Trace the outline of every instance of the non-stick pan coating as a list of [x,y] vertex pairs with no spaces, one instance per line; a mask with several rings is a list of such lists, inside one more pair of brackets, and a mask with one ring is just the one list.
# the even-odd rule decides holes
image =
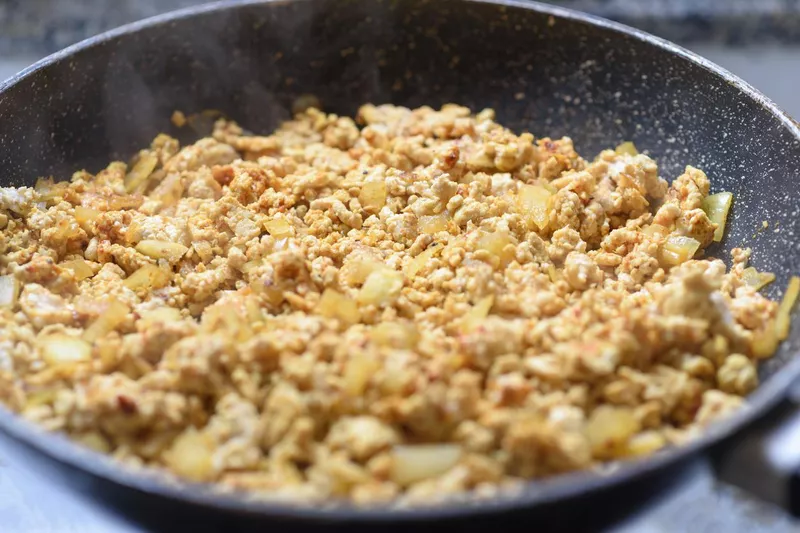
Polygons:
[[[31,184],[37,176],[52,174],[62,179],[81,166],[96,171],[112,158],[127,158],[160,131],[173,131],[168,119],[175,108],[187,112],[217,108],[255,132],[268,132],[289,115],[293,99],[307,92],[319,97],[326,110],[351,115],[362,102],[390,102],[411,106],[456,102],[477,109],[493,106],[501,123],[542,136],[571,135],[579,152],[587,156],[627,139],[658,160],[662,176],[671,181],[688,162],[707,171],[715,189],[734,192],[735,202],[725,242],[711,253],[724,258],[734,246],[753,247],[753,265],[779,275],[770,295],[779,295],[791,273],[800,273],[800,203],[796,181],[800,175],[800,131],[773,104],[732,75],[668,43],[609,22],[536,3],[390,0],[296,0],[219,3],[141,22],[90,40],[47,59],[0,88],[0,180],[3,185]],[[532,485],[519,497],[472,506],[455,505],[415,513],[316,509],[308,511],[217,496],[196,488],[169,487],[143,476],[124,472],[106,459],[35,430],[0,411],[0,428],[59,460],[143,491],[250,514],[339,519],[392,519],[433,517],[541,505],[588,494],[668,467],[728,434],[773,404],[800,370],[794,356],[800,347],[800,328],[795,328],[779,356],[764,366],[765,384],[751,396],[752,406],[692,445],[654,458],[626,465],[606,477],[579,474]],[[756,233],[767,220],[770,230]]]

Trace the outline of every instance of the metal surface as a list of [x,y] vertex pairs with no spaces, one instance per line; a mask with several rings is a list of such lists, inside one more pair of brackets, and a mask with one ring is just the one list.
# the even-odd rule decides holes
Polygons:
[[[747,84],[701,58],[667,42],[617,24],[567,10],[531,3],[493,2],[333,0],[263,2],[225,2],[163,16],[112,31],[47,58],[0,87],[0,162],[7,184],[30,183],[38,174],[65,177],[78,166],[96,169],[111,158],[126,157],[160,131],[170,131],[168,118],[173,110],[221,109],[253,131],[268,131],[287,116],[291,101],[302,93],[316,93],[328,110],[351,114],[362,101],[389,101],[413,106],[457,101],[473,108],[494,107],[501,123],[539,135],[572,135],[579,151],[590,154],[622,140],[632,140],[659,161],[662,175],[672,180],[688,162],[707,170],[716,188],[733,192],[737,196],[726,242],[711,252],[724,258],[733,246],[752,246],[755,266],[778,273],[778,287],[800,266],[796,231],[800,231],[800,203],[793,180],[800,172],[800,130],[777,107]],[[431,509],[356,509],[345,505],[309,508],[220,494],[208,487],[167,482],[151,473],[125,470],[111,460],[0,411],[0,426],[7,435],[59,462],[131,490],[128,496],[145,495],[251,518],[280,517],[304,521],[384,523],[490,515],[513,510],[545,510],[591,497],[594,502],[637,481],[654,483],[712,443],[729,436],[774,405],[800,372],[800,331],[795,327],[792,336],[762,370],[764,383],[750,398],[749,406],[686,446],[640,461],[626,463],[603,475],[580,473],[528,484],[522,493],[479,502],[456,502]],[[780,221],[779,231],[753,236],[763,220]]]

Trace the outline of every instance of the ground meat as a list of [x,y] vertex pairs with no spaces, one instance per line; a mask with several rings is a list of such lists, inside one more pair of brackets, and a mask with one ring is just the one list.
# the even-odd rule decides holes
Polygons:
[[430,504],[463,492],[489,497],[515,481],[593,467],[683,441],[739,406],[758,381],[756,366],[778,307],[747,284],[744,273],[750,251],[735,248],[732,269],[703,255],[718,226],[702,208],[711,188],[707,175],[691,166],[669,185],[650,156],[609,149],[589,161],[577,155],[571,140],[517,135],[494,121],[494,113],[449,104],[440,109],[364,105],[354,120],[309,108],[268,136],[248,135],[234,122],[218,120],[212,136],[181,148],[177,140],[161,134],[128,165],[115,161],[95,176],[80,171],[67,183],[0,190],[0,401],[27,418],[129,463],[268,497],[314,502],[346,498],[360,505],[381,503]]

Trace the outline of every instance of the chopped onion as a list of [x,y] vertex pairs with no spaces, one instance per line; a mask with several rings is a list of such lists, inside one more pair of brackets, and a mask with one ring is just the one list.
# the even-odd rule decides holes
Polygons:
[[547,226],[549,222],[549,201],[552,193],[542,186],[525,184],[521,186],[517,195],[517,205],[521,215],[526,219],[530,228],[538,227],[539,230],[544,230]]
[[73,437],[77,442],[89,448],[102,453],[110,453],[112,450],[111,446],[108,441],[103,435],[96,431],[85,433]]
[[615,148],[615,152],[620,155],[626,155],[635,156],[639,154],[639,152],[633,142],[627,141],[620,144]]
[[57,333],[38,338],[36,343],[45,362],[51,365],[55,365],[88,361],[91,356],[91,347],[88,342],[79,338],[64,334]]
[[418,230],[422,233],[431,235],[439,232],[448,230],[450,219],[446,213],[440,213],[442,214],[427,216],[421,216],[418,220]]
[[16,303],[18,299],[21,287],[18,279],[13,275],[4,275],[0,277],[0,307],[13,307]]
[[58,266],[71,270],[76,280],[81,281],[94,275],[94,271],[92,268],[84,259],[80,258],[63,262]]
[[145,183],[147,179],[154,171],[158,163],[158,158],[156,154],[152,152],[143,150],[139,154],[138,160],[127,174],[124,180],[124,185],[127,192],[132,192]]
[[190,427],[175,439],[170,447],[164,454],[163,458],[166,465],[179,475],[194,481],[206,481],[212,478],[214,473],[213,454],[216,447],[212,438],[205,434],[197,431],[194,427]]
[[123,283],[128,288],[135,291],[142,289],[154,290],[165,286],[169,284],[171,280],[171,273],[154,265],[144,265],[129,276]]
[[420,272],[421,272],[434,256],[444,248],[437,244],[433,244],[408,262],[404,269],[404,274],[408,279],[412,279]]
[[373,272],[368,276],[357,297],[359,303],[366,305],[384,306],[389,305],[395,301],[399,295],[404,283],[404,278],[401,272],[385,269],[380,269]]
[[81,206],[75,206],[74,211],[75,219],[80,227],[89,234],[93,234],[93,225],[100,215],[102,213],[94,209]]
[[346,326],[357,323],[360,319],[360,314],[356,302],[334,289],[329,288],[324,291],[316,310],[323,316],[340,320]]
[[759,272],[753,267],[749,267],[744,269],[742,278],[744,283],[748,286],[753,288],[757,291],[775,280],[775,274],[768,272]]
[[627,444],[626,455],[633,456],[643,456],[650,455],[667,445],[667,440],[662,434],[656,431],[646,431],[635,435],[630,438]]
[[369,381],[381,366],[377,359],[365,356],[357,356],[348,360],[345,367],[343,377],[344,385],[344,389],[350,396],[360,396],[364,391]]
[[198,255],[202,261],[207,262],[211,260],[214,256],[213,246],[207,241],[196,241],[192,243],[192,247]]
[[39,178],[34,187],[38,194],[40,200],[49,203],[58,198],[62,198],[70,183],[67,182],[56,182],[51,178]]
[[478,249],[486,251],[499,259],[501,265],[505,266],[514,259],[516,254],[515,245],[515,241],[507,231],[496,231],[491,233],[486,232],[482,232],[476,244]]
[[754,335],[751,346],[752,355],[758,359],[765,359],[773,356],[777,350],[780,341],[777,335],[775,321],[770,321],[764,329],[754,333]]
[[386,189],[386,185],[384,181],[372,181],[364,183],[359,194],[359,201],[363,207],[371,210],[378,211],[385,206],[387,193]]
[[601,405],[593,410],[585,427],[585,434],[590,443],[594,456],[600,458],[613,458],[624,454],[629,439],[639,431],[640,425],[631,408],[625,407],[618,407],[607,405]]
[[154,240],[142,240],[136,246],[137,251],[149,257],[156,259],[165,259],[171,263],[177,263],[186,253],[189,248],[179,243],[166,241]]
[[420,444],[418,445],[397,445],[392,450],[392,462],[391,477],[392,481],[401,486],[408,486],[421,481],[439,476],[454,467],[460,460],[462,453],[460,446],[453,444]]
[[285,218],[274,218],[265,222],[264,226],[271,236],[277,239],[281,239],[294,236],[294,228]]
[[779,340],[785,340],[788,336],[791,324],[791,319],[790,315],[793,308],[800,293],[800,277],[793,276],[790,280],[778,310],[775,323],[776,327],[776,333]]
[[661,236],[669,233],[669,228],[662,225],[653,223],[648,226],[642,229],[642,233],[651,237]]
[[184,187],[180,173],[172,173],[165,176],[149,194],[149,198],[154,200],[161,201],[164,206],[171,206],[177,203],[183,195]]
[[733,194],[729,192],[722,192],[705,197],[702,206],[710,221],[718,225],[714,235],[713,240],[717,242],[721,241],[723,237],[728,215],[733,199]]
[[460,328],[463,333],[468,333],[476,329],[485,319],[488,315],[494,302],[494,295],[490,295],[480,299],[462,318],[461,321]]
[[700,242],[693,238],[685,236],[671,235],[666,240],[661,248],[660,253],[661,262],[668,266],[675,266],[683,263],[692,258],[700,246]]
[[160,323],[164,324],[181,320],[182,316],[179,309],[171,307],[161,307],[159,308],[141,312],[141,319],[144,324],[151,324]]
[[370,274],[379,270],[388,269],[387,265],[379,261],[374,257],[364,253],[357,253],[349,256],[344,262],[339,274],[342,282],[350,286],[363,285]]
[[129,307],[115,299],[109,302],[106,308],[92,323],[84,332],[82,338],[87,342],[92,343],[115,329],[124,322],[129,311]]
[[370,332],[370,339],[377,344],[383,346],[392,347],[398,349],[412,349],[416,347],[420,337],[417,327],[413,322],[402,320],[396,321],[382,322],[374,327]]
[[555,283],[562,279],[562,275],[560,271],[552,264],[551,263],[548,267],[548,275],[551,281],[551,282]]
[[224,303],[217,303],[206,308],[203,313],[201,319],[201,325],[204,330],[210,332],[219,331],[230,337],[237,342],[246,342],[251,339],[253,335],[253,331],[248,321],[244,315],[248,313],[238,302],[229,301]]

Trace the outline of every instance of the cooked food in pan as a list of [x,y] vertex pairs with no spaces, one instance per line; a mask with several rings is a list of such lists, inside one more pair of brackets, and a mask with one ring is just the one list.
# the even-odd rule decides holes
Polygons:
[[520,482],[649,454],[689,439],[738,406],[758,382],[757,361],[771,356],[789,328],[788,313],[800,286],[794,279],[781,306],[758,293],[774,277],[747,266],[749,249],[734,249],[729,268],[703,251],[723,236],[732,194],[710,194],[710,178],[692,166],[668,183],[653,160],[629,143],[584,160],[569,140],[517,135],[494,121],[494,112],[447,105],[441,109],[364,105],[355,120],[309,108],[268,136],[249,135],[233,122],[218,120],[212,135],[184,148],[172,137],[160,135],[128,163],[114,162],[95,175],[80,170],[66,183],[41,178],[34,188],[0,188],[0,400],[24,417],[131,465],[157,468],[181,477],[276,498],[306,501],[345,499],[361,504],[434,502],[465,493],[486,497]]

